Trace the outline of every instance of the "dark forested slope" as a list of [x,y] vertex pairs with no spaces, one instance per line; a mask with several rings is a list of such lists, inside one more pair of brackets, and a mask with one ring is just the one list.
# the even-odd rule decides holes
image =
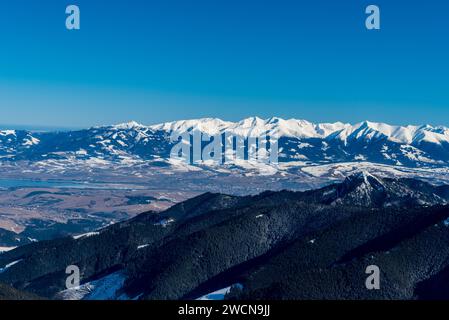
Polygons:
[[[448,289],[441,279],[449,278],[449,231],[447,227],[449,214],[447,188],[433,186],[424,182],[410,179],[380,179],[365,172],[347,178],[343,183],[305,192],[266,192],[256,196],[240,197],[208,193],[176,205],[162,213],[147,212],[133,219],[84,236],[34,243],[0,255],[0,281],[22,290],[26,290],[50,298],[65,298],[70,292],[65,291],[66,266],[77,265],[81,272],[81,283],[91,283],[91,289],[110,275],[120,272],[125,278],[110,298],[169,299],[194,299],[213,291],[238,283],[243,285],[240,290],[233,290],[228,299],[425,299],[447,296]],[[374,264],[381,269],[381,290],[371,290],[365,288],[366,266]]]

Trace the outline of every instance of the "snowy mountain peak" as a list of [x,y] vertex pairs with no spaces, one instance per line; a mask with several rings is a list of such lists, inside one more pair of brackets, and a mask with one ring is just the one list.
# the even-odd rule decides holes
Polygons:
[[113,128],[122,130],[126,130],[138,128],[142,128],[145,127],[145,126],[135,121],[130,121],[130,122],[118,124],[113,126]]
[[[244,119],[239,122],[240,126],[247,127],[252,127],[263,126],[269,121],[266,121],[256,116],[255,117],[251,117]],[[279,118],[278,120],[280,120]]]
[[161,131],[182,133],[194,130],[198,130],[204,133],[210,134],[210,135],[219,133],[235,123],[227,122],[217,118],[203,118],[201,119],[183,120],[164,123],[159,124],[150,126],[149,128],[156,131]]

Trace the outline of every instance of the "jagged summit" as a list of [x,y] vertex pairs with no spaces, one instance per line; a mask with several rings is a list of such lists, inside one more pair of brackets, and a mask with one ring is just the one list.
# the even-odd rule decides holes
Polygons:
[[135,121],[129,121],[129,122],[118,124],[113,126],[113,128],[120,129],[129,129],[144,128],[145,126]]
[[327,204],[370,207],[398,207],[421,206],[429,206],[447,203],[447,196],[439,188],[422,181],[411,179],[403,179],[381,178],[366,171],[361,171],[347,177],[342,183],[330,186],[322,189],[323,202]]

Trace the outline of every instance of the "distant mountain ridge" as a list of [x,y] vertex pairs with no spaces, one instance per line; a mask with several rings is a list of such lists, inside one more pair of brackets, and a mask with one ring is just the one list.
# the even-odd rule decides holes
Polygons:
[[[449,143],[449,128],[442,126],[438,126],[434,127],[429,125],[416,126],[412,125],[404,126],[395,126],[383,123],[378,123],[366,121],[352,125],[347,123],[338,122],[332,123],[314,123],[304,120],[290,119],[286,120],[277,117],[273,117],[265,120],[257,117],[251,117],[238,122],[231,122],[225,121],[215,118],[208,118],[192,120],[184,120],[165,123],[148,127],[154,130],[171,131],[183,132],[194,129],[211,134],[221,133],[225,131],[240,135],[250,136],[262,134],[266,132],[270,135],[276,135],[280,137],[302,138],[339,139],[343,141],[356,140],[361,138],[367,140],[385,138],[392,141],[407,144],[418,144],[424,141],[434,143]],[[135,122],[131,122],[128,124],[122,124],[117,127],[146,127]]]
[[295,163],[299,166],[306,164],[323,164],[360,161],[407,167],[441,167],[449,165],[449,128],[442,126],[394,126],[366,121],[353,125],[339,122],[316,124],[304,120],[273,118],[264,120],[253,116],[238,122],[229,122],[213,118],[177,121],[148,126],[133,122],[110,126],[93,127],[85,130],[58,132],[32,132],[20,130],[0,130],[0,161],[37,161],[71,159],[109,161],[126,164],[140,161],[149,162],[154,161],[158,164],[172,165],[168,158],[173,144],[170,140],[170,134],[190,132],[196,130],[211,135],[228,133],[246,137],[250,136],[269,135],[279,138],[279,162],[284,163]]

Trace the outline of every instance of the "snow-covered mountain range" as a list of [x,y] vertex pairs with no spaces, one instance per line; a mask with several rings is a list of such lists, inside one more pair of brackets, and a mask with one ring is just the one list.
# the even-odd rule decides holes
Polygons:
[[264,135],[279,137],[279,163],[316,164],[323,164],[360,161],[415,168],[430,167],[443,167],[449,165],[449,128],[441,126],[436,127],[428,125],[416,126],[394,126],[382,123],[364,122],[352,125],[338,122],[316,124],[303,120],[272,118],[264,120],[255,117],[236,122],[228,122],[213,118],[179,121],[147,126],[133,122],[110,126],[95,127],[84,130],[64,132],[33,132],[14,130],[0,130],[0,161],[41,161],[49,159],[96,159],[100,161],[112,161],[124,163],[132,161],[155,161],[168,163],[171,148],[170,135],[174,132],[181,133],[198,130],[209,135],[229,133],[236,136],[253,137]]
[[[411,125],[407,126],[394,126],[382,123],[377,123],[366,121],[353,125],[339,122],[333,123],[321,123],[317,124],[302,120],[292,119],[286,120],[275,117],[264,120],[257,117],[251,117],[238,122],[228,122],[213,118],[179,121],[165,123],[148,127],[154,130],[159,130],[171,132],[173,131],[184,132],[192,129],[196,129],[211,135],[226,132],[230,132],[236,135],[251,136],[255,136],[266,133],[273,136],[307,139],[314,138],[332,140],[338,140],[343,142],[347,142],[353,140],[365,140],[365,141],[385,139],[398,143],[419,145],[421,143],[425,142],[438,144],[449,143],[449,128],[441,126],[435,127],[429,125],[415,126]],[[132,121],[131,123],[117,126],[121,128],[144,127]]]

